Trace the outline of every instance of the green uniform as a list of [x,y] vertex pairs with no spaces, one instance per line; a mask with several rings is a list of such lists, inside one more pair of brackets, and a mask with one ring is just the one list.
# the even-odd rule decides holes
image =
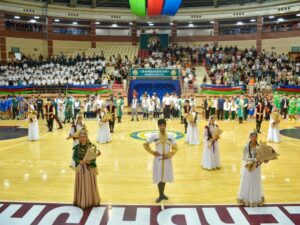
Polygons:
[[297,107],[296,106],[297,102],[296,99],[291,99],[289,103],[289,107],[288,112],[289,115],[296,115]]
[[297,114],[300,115],[300,97],[298,97],[297,102]]

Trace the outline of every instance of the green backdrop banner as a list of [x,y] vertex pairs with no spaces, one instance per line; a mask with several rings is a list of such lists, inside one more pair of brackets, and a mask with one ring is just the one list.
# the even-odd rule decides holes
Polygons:
[[169,44],[169,35],[167,34],[141,34],[140,37],[140,48],[143,49],[148,49],[148,45],[149,46],[153,45],[159,41],[160,43],[161,48],[164,49],[168,48]]
[[177,69],[145,69],[141,68],[143,69],[130,69],[130,76],[145,77],[174,77],[174,76],[178,77],[180,74],[179,70]]

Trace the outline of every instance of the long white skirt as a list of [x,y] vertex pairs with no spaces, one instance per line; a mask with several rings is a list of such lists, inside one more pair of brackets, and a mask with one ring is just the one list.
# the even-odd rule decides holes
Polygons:
[[215,142],[213,146],[214,147],[209,148],[207,139],[204,142],[203,154],[202,161],[202,168],[206,170],[213,170],[221,168],[220,159],[219,146],[218,141]]
[[191,145],[196,145],[200,144],[199,130],[198,129],[197,125],[193,126],[192,127],[189,123],[188,125],[186,138],[186,142]]
[[267,138],[269,142],[279,143],[280,142],[280,138],[279,129],[276,127],[272,128],[271,125],[270,125],[268,129],[268,138]]
[[173,182],[174,178],[173,177],[173,173],[172,160],[170,159],[164,160],[160,160],[161,157],[155,157],[153,163],[153,183],[155,183],[157,184],[161,182]]
[[28,130],[28,140],[30,141],[34,141],[39,140],[39,129],[38,122],[36,121],[29,123]]
[[241,177],[240,186],[238,194],[238,201],[246,206],[257,207],[255,206],[260,206],[263,202],[264,200],[262,187],[261,176],[261,166],[258,166],[254,171],[250,172],[244,167],[246,166],[242,166],[241,173]]
[[107,143],[111,141],[111,136],[109,126],[109,122],[104,122],[106,123],[102,123],[99,128],[98,132],[97,141],[99,143]]

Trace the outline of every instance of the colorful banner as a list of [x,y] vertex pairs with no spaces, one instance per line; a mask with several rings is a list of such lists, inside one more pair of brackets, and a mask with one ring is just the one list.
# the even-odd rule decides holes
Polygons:
[[146,0],[131,0],[129,1],[132,13],[138,16],[142,17],[146,16]]
[[143,77],[178,77],[180,74],[179,70],[177,69],[130,69],[130,76]]
[[243,93],[243,87],[242,85],[232,86],[208,85],[203,85],[205,84],[201,85],[201,89],[202,89],[201,93],[206,94],[217,95],[221,94],[226,95],[236,94]]
[[161,14],[163,7],[163,0],[148,0],[148,16],[159,16]]
[[[159,16],[161,15],[174,16],[177,12],[181,4],[182,0],[148,0],[148,10],[147,16]],[[146,0],[129,0],[132,13],[136,15],[141,17],[145,17],[146,15]]]
[[[66,93],[87,94],[101,94],[111,92],[111,91],[108,86],[109,85],[66,85],[64,86],[48,86],[49,87],[64,89]],[[47,86],[43,86],[26,85],[26,86],[21,85],[19,86],[0,86],[0,94],[8,95],[9,94],[31,94],[35,93],[39,90],[43,90],[47,88]]]
[[282,93],[289,94],[300,94],[300,86],[290,85],[279,85],[277,86],[273,86],[273,90],[278,92],[280,94],[284,94]]
[[162,13],[162,15],[164,15],[175,16],[175,15],[177,12],[181,4],[182,0],[166,0],[164,6]]

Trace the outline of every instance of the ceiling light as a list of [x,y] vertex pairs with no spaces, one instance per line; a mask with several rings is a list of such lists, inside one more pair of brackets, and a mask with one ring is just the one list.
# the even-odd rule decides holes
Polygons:
[[99,22],[95,22],[96,25],[99,25],[101,23]]
[[74,25],[78,25],[78,22],[75,21],[71,23]]
[[191,27],[194,27],[194,24],[191,23],[187,26]]
[[113,26],[111,27],[117,27],[119,26],[115,23],[111,25]]
[[281,22],[286,21],[282,18],[277,18],[279,19],[276,21]]
[[298,17],[300,17],[300,13],[299,13],[295,15]]
[[214,21],[210,21],[211,24],[214,24]]
[[270,16],[267,18],[271,19],[275,18],[275,16]]
[[250,22],[256,22],[256,19],[251,19]]
[[60,20],[58,19],[54,19],[54,22],[60,22]]
[[149,23],[149,26],[154,26],[154,24],[153,23]]
[[133,25],[133,23],[131,22],[129,22],[129,25]]
[[151,24],[151,22],[149,21],[146,23]]
[[28,21],[31,23],[35,23],[38,22],[34,19],[32,19]]
[[15,19],[20,19],[20,16],[14,16]]
[[173,22],[170,22],[170,25],[173,26]]
[[38,16],[34,16],[35,19],[40,19],[40,17]]
[[243,25],[244,23],[240,21],[235,24],[237,25]]

